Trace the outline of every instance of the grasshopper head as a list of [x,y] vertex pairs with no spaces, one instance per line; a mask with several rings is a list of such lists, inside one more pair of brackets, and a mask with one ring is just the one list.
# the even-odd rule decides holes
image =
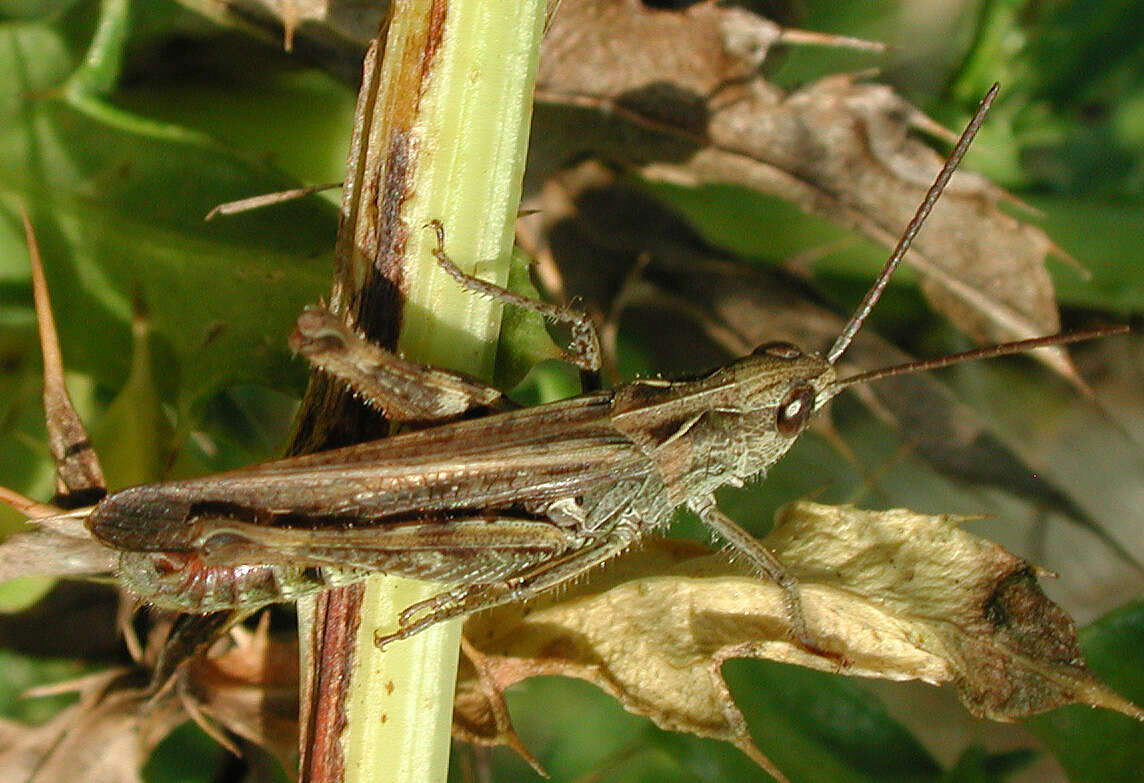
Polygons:
[[764,473],[787,452],[809,425],[815,412],[823,407],[838,391],[835,368],[822,355],[804,352],[789,342],[774,342],[761,345],[752,353],[727,367],[725,375],[712,379],[729,392],[711,400],[713,410],[703,420],[712,434],[710,438],[728,461],[729,472],[744,480]]
[[744,402],[747,409],[763,415],[762,425],[782,438],[792,441],[806,429],[813,414],[837,393],[835,368],[824,357],[816,353],[807,354],[793,344],[784,342],[769,342],[761,345],[736,366],[736,377],[744,393]]

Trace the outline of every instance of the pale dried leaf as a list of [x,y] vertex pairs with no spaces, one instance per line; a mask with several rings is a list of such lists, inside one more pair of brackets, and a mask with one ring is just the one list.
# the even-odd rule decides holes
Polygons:
[[[589,582],[523,608],[507,607],[469,619],[464,633],[482,657],[481,673],[501,691],[520,680],[547,673],[587,679],[617,698],[628,711],[647,716],[664,728],[727,740],[759,758],[719,670],[728,658],[759,657],[857,676],[955,684],[965,705],[975,714],[1005,721],[1073,702],[1102,706],[1144,719],[1144,712],[1097,682],[1084,665],[1071,620],[1038,590],[1034,568],[994,544],[961,531],[956,517],[923,515],[904,510],[873,512],[801,502],[786,508],[766,542],[800,580],[802,602],[810,631],[822,646],[846,661],[809,652],[790,642],[782,592],[772,583],[744,574],[722,557],[681,542],[655,541],[613,563]],[[484,685],[463,681],[458,685],[470,707],[480,701],[474,695]],[[496,710],[488,704],[466,717],[471,725]],[[485,725],[483,735],[495,737],[504,727]]]
[[452,733],[454,738],[468,743],[489,746],[503,745],[514,750],[523,758],[541,775],[548,776],[544,769],[523,743],[513,728],[507,705],[503,697],[503,689],[497,685],[495,661],[474,648],[466,639],[462,638],[462,652],[457,679],[457,688],[454,696]]
[[[183,5],[211,18],[220,24],[237,27],[302,54],[309,59],[318,59],[328,69],[347,79],[360,78],[362,54],[386,17],[391,4],[389,0],[179,0]],[[549,15],[554,14],[562,0],[549,0]]]
[[306,56],[323,60],[329,67],[347,78],[360,76],[361,56],[365,46],[375,34],[390,5],[386,0],[179,0],[182,4],[223,24],[234,26]]

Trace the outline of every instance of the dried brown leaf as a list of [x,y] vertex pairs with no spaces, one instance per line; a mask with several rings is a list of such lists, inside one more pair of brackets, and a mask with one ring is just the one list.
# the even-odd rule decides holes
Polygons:
[[467,731],[488,741],[506,737],[504,724],[495,722],[499,693],[514,683],[545,673],[588,679],[615,697],[628,711],[647,716],[662,727],[729,741],[761,760],[719,670],[729,658],[759,657],[857,676],[954,684],[971,713],[1004,721],[1075,702],[1103,706],[1144,720],[1144,712],[1097,682],[1085,667],[1071,620],[1038,590],[1035,569],[996,545],[960,530],[958,517],[921,515],[907,510],[872,512],[803,502],[786,507],[766,542],[799,578],[807,624],[823,647],[843,657],[846,663],[802,649],[790,641],[782,590],[691,544],[658,540],[618,560],[588,583],[524,607],[505,607],[470,619],[464,632],[481,663],[458,683]]
[[180,686],[185,703],[193,699],[192,709],[232,732],[271,752],[289,770],[296,764],[298,701],[298,654],[296,641],[271,640],[269,622],[263,621],[254,633],[239,628],[232,629],[229,642],[221,653],[189,659]]
[[[758,78],[747,80],[778,36],[779,27],[737,9],[698,3],[682,13],[650,9],[635,0],[617,3],[569,0],[558,16],[545,47],[538,84],[537,133],[532,161],[540,164],[538,175],[590,153],[639,170],[645,177],[693,185],[711,183],[736,184],[780,197],[889,246],[896,240],[940,166],[940,157],[908,132],[932,125],[919,111],[885,86],[865,84],[848,75],[824,78],[790,94]],[[998,210],[998,201],[1007,196],[978,175],[957,174],[907,260],[921,272],[924,288],[934,305],[964,330],[981,341],[1015,340],[1055,332],[1060,327],[1052,284],[1043,262],[1054,245],[1043,232]],[[1041,353],[1042,360],[1078,383],[1064,351]],[[742,44],[750,30],[754,45]]]
[[[909,132],[935,133],[935,123],[886,86],[862,83],[850,75],[829,76],[790,94],[761,78],[757,71],[776,42],[804,40],[772,21],[738,7],[707,2],[676,9],[657,8],[636,0],[563,0],[544,41],[536,94],[536,109],[528,175],[532,190],[570,162],[591,155],[640,172],[645,177],[689,184],[734,184],[777,196],[889,246],[896,240],[941,164],[940,157]],[[936,308],[978,341],[995,342],[1039,336],[1059,330],[1059,317],[1045,259],[1056,247],[1041,230],[999,211],[997,202],[1011,198],[979,175],[957,174],[907,260],[922,274],[922,287]],[[299,38],[325,50],[332,36],[342,36],[341,60],[357,58],[376,30],[377,13],[361,14],[349,3],[328,2],[298,17],[315,21],[299,30]],[[1037,354],[1041,360],[1080,386],[1064,350],[1048,349]],[[227,4],[237,13],[242,5],[265,5],[258,14],[281,13],[274,4]]]
[[298,700],[297,644],[271,639],[265,622],[253,633],[236,627],[205,655],[187,658],[167,687],[155,691],[150,669],[165,650],[174,626],[160,622],[150,636],[144,658],[149,662],[132,670],[109,670],[71,682],[40,688],[30,696],[78,692],[81,700],[38,727],[0,721],[0,765],[5,783],[72,783],[75,779],[103,783],[136,783],[151,751],[175,728],[191,718],[227,748],[235,748],[223,729],[272,752],[287,769],[295,765]]
[[126,684],[124,671],[109,671],[54,689],[58,691],[79,690],[81,697],[79,703],[66,708],[41,726],[27,726],[5,721],[0,724],[0,764],[6,783],[70,783],[81,780],[96,783],[140,783],[142,766],[153,749],[170,731],[187,718],[174,700],[149,702],[143,692]]

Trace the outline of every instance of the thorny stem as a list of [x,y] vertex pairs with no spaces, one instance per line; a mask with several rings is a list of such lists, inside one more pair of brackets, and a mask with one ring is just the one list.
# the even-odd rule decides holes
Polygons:
[[[449,254],[464,268],[503,285],[520,195],[538,53],[546,12],[544,0],[395,0],[387,27],[382,30],[384,58],[367,57],[345,187],[331,307],[380,344],[398,347],[410,359],[490,377],[501,308],[463,290],[437,269],[431,251],[437,239],[423,226],[438,219],[447,227]],[[441,624],[379,652],[372,642],[375,630],[391,628],[400,608],[439,591],[439,586],[381,577],[369,580],[363,590],[338,591],[318,602],[312,628],[301,628],[303,654],[315,638],[313,664],[302,661],[308,682],[303,694],[302,779],[312,781],[442,781],[446,774],[460,628],[459,622]],[[304,404],[293,446],[296,453],[363,438],[354,423],[371,420],[341,391],[316,378]]]

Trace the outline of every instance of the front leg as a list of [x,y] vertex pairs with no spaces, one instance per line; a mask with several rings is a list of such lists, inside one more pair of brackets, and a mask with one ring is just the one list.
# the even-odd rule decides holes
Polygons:
[[439,266],[457,282],[474,293],[537,313],[543,317],[567,325],[571,331],[571,342],[564,354],[565,360],[581,369],[585,388],[598,388],[601,353],[599,337],[594,324],[588,314],[571,307],[563,307],[526,297],[495,284],[480,279],[461,270],[448,255],[445,250],[445,228],[441,221],[433,220],[426,226],[436,231],[437,245],[433,252]]

